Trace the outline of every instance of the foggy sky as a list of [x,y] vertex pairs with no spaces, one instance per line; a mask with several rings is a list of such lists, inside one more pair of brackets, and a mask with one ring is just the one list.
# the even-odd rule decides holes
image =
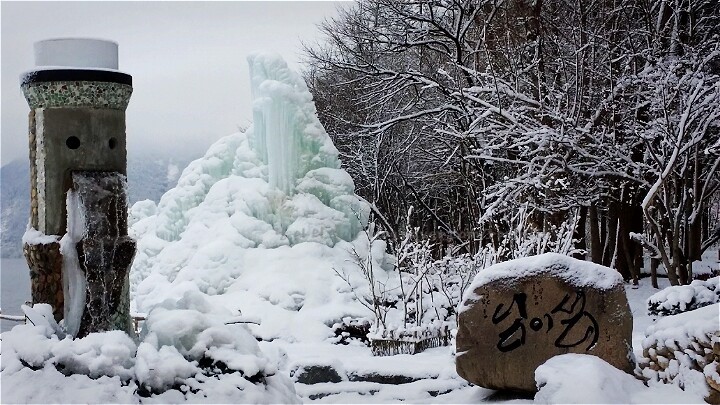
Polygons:
[[15,2],[3,1],[0,5],[1,19],[2,107],[0,163],[4,165],[17,158],[27,158],[27,124],[29,108],[19,87],[19,75],[34,68],[33,43],[39,40],[61,37],[86,37],[112,40],[118,43],[120,70],[133,76],[133,93],[127,112],[128,151],[161,149],[178,155],[194,149],[199,157],[213,141],[238,130],[238,126],[246,127],[252,119],[248,71],[246,56],[255,51],[280,52],[294,69],[301,68],[301,41],[314,42],[320,40],[316,24],[335,14],[338,3],[324,2]]

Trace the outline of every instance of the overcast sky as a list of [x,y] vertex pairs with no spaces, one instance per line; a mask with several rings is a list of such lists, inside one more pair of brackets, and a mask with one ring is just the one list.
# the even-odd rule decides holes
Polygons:
[[18,79],[21,73],[34,68],[33,43],[39,40],[61,37],[85,37],[107,39],[118,42],[120,70],[132,75],[134,91],[127,112],[128,148],[130,152],[143,149],[160,149],[172,153],[183,154],[194,149],[199,157],[213,141],[251,123],[250,91],[246,55],[256,51],[270,51],[280,53],[296,69],[301,67],[301,41],[314,42],[320,40],[316,25],[334,14],[339,3],[294,1],[286,2],[12,2],[2,1],[1,6],[2,115],[1,130],[1,161],[3,165],[17,158],[27,158],[27,117],[29,109],[20,90]]

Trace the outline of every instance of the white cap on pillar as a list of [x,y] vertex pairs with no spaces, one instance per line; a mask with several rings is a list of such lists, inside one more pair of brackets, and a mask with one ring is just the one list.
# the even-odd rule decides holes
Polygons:
[[118,69],[118,44],[115,42],[101,39],[79,38],[58,38],[39,41],[34,44],[34,53],[36,66],[41,67],[64,67],[98,69]]

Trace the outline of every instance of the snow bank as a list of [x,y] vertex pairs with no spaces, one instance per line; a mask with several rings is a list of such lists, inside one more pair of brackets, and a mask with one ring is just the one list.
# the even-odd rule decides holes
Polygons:
[[702,395],[694,392],[683,391],[676,386],[653,383],[648,387],[635,377],[613,367],[609,364],[595,356],[581,354],[567,354],[553,357],[536,369],[535,375],[538,391],[535,397],[535,403],[602,403],[606,404],[615,403],[621,404],[642,403],[704,403]]

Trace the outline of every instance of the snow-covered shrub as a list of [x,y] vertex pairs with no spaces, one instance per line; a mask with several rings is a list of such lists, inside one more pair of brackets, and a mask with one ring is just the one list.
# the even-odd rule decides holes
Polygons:
[[334,337],[330,338],[329,341],[336,344],[347,345],[360,345],[369,346],[369,341],[367,336],[370,331],[371,321],[369,318],[358,318],[344,317],[341,321],[333,324],[332,328]]
[[[391,309],[396,307],[397,303],[403,298],[402,290],[397,288],[398,279],[390,279],[390,273],[385,272],[375,261],[379,251],[383,256],[387,244],[381,238],[385,234],[381,231],[376,231],[374,222],[370,222],[367,228],[362,231],[360,239],[365,244],[361,250],[355,245],[350,245],[348,251],[351,258],[349,262],[353,268],[349,271],[345,269],[341,270],[334,269],[337,276],[345,282],[352,292],[356,301],[372,312],[373,316],[371,330],[379,328],[386,328],[387,316]],[[352,270],[357,274],[361,274],[362,278],[359,285],[352,282]]]
[[[361,271],[367,293],[362,296],[352,284],[347,274],[336,271],[337,275],[346,282],[361,303],[373,313],[374,317],[366,334],[374,353],[394,354],[399,353],[416,353],[427,347],[447,344],[450,340],[450,330],[456,326],[456,313],[463,293],[478,270],[478,262],[485,264],[489,259],[487,255],[480,255],[473,258],[466,254],[434,260],[432,256],[432,246],[429,241],[419,239],[419,228],[409,228],[404,237],[396,248],[391,279],[378,279],[373,269],[372,255],[361,255],[353,249],[351,263]],[[376,232],[374,222],[370,222],[369,226],[364,232],[369,247],[368,252],[385,248],[382,231]],[[351,333],[342,329],[355,330],[356,326],[338,323],[333,326],[337,337],[333,341],[345,344]],[[410,206],[405,223],[409,224],[413,210]]]
[[[418,229],[410,229],[397,247],[393,265],[394,269],[391,279],[378,279],[372,269],[370,257],[362,256],[353,251],[353,264],[362,271],[367,294],[359,296],[346,274],[337,272],[353,291],[360,302],[373,312],[374,318],[367,333],[368,342],[376,355],[388,355],[400,353],[414,354],[430,347],[447,345],[451,340],[451,330],[455,328],[457,311],[462,295],[478,269],[476,259],[483,263],[489,259],[485,256],[471,258],[468,254],[434,260],[432,256],[432,246],[428,240],[418,240]],[[371,247],[369,251],[385,247],[381,232],[374,232],[374,222],[365,232],[365,238]],[[357,329],[352,325],[338,324],[333,325],[337,336],[334,341],[345,344],[351,333],[342,329]],[[412,206],[408,212],[408,224],[412,211]]]
[[576,242],[573,238],[580,216],[578,210],[570,210],[563,222],[558,225],[553,225],[548,229],[541,229],[531,219],[533,212],[527,203],[520,206],[515,214],[509,218],[509,231],[501,237],[498,246],[494,247],[497,262],[513,259],[538,255],[550,252],[571,255],[579,251],[574,247]]
[[435,279],[437,281],[434,288],[440,290],[447,300],[448,305],[447,309],[448,315],[445,320],[449,321],[451,316],[457,326],[457,309],[460,304],[465,291],[479,270],[486,267],[486,256],[482,255],[477,255],[473,258],[466,254],[455,257],[445,257],[437,261],[433,264]]
[[688,285],[668,287],[650,296],[647,301],[648,313],[655,316],[664,316],[673,315],[710,305],[720,302],[720,276],[703,281],[697,279]]

